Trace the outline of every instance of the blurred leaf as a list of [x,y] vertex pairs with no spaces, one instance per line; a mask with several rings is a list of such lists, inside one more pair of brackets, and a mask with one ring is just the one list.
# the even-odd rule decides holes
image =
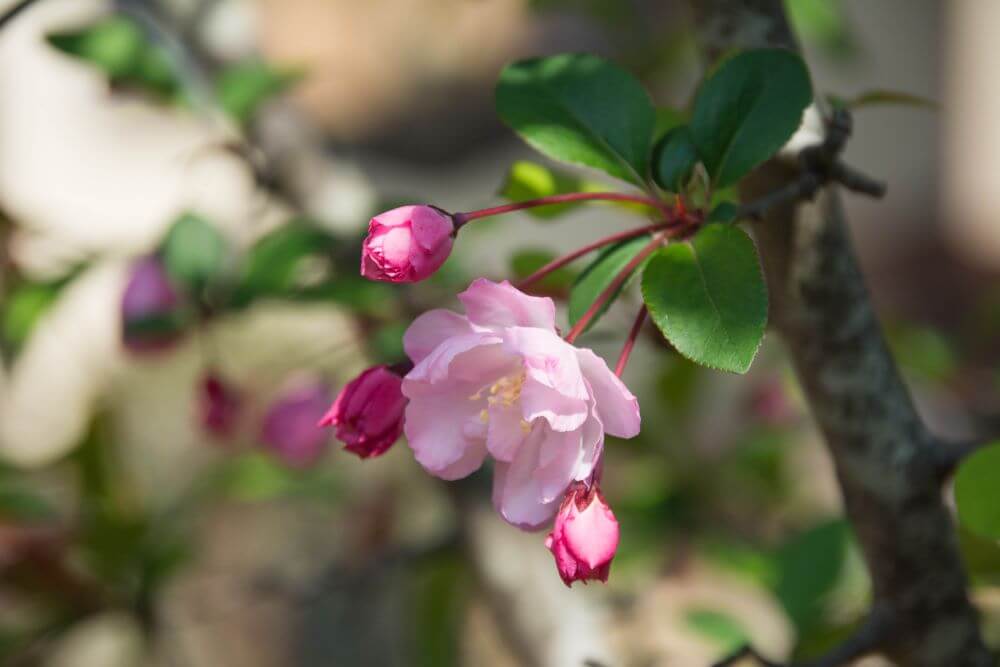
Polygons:
[[641,186],[645,181],[655,114],[648,95],[641,85],[631,74],[608,61],[587,54],[565,54],[552,57],[519,61],[508,66],[501,73],[496,92],[497,112],[502,119],[535,149],[553,159],[603,170],[611,175]]
[[[568,314],[570,325],[574,325],[586,312],[606,288],[610,286],[616,277],[649,243],[649,239],[644,236],[633,239],[626,240],[602,250],[598,256],[576,279],[571,290],[568,306]],[[628,281],[624,281],[617,291],[598,311],[585,329],[589,331],[621,293]]]
[[741,624],[729,615],[724,613],[708,609],[693,608],[686,611],[684,617],[685,623],[689,629],[710,640],[723,652],[728,653],[747,643],[748,637]]
[[775,585],[778,576],[776,559],[772,556],[749,546],[728,540],[713,540],[702,544],[702,550],[705,556],[715,565],[758,585],[771,588]]
[[186,213],[174,222],[168,232],[161,249],[164,264],[168,271],[175,279],[192,289],[200,289],[210,282],[222,269],[226,248],[224,239],[214,226],[196,214]]
[[241,123],[248,123],[262,103],[286,90],[301,79],[304,73],[297,69],[279,69],[261,61],[252,61],[235,65],[221,72],[216,83],[218,100],[223,109]]
[[889,340],[896,357],[905,369],[931,381],[943,381],[953,376],[958,367],[958,360],[950,342],[941,333],[930,328],[905,325],[891,330]]
[[[512,164],[500,193],[506,199],[515,202],[555,195],[579,192],[608,192],[609,187],[601,183],[585,179],[529,161],[519,161]],[[527,214],[543,220],[552,219],[582,205],[582,201],[534,207],[522,211]],[[588,205],[609,205],[633,212],[646,213],[650,208],[630,202],[592,201]]]
[[767,317],[767,295],[755,247],[745,232],[735,226],[712,224],[703,227],[690,242],[674,242],[655,253],[643,272],[642,293],[651,317],[663,334],[680,353],[698,363],[716,369],[742,373],[748,370],[762,341]]
[[903,92],[881,89],[876,89],[863,92],[852,98],[843,98],[830,94],[828,98],[833,106],[852,110],[865,107],[897,105],[937,110],[941,106],[935,101],[924,97]]
[[762,49],[738,53],[721,63],[699,89],[694,104],[690,126],[694,142],[714,184],[721,187],[733,184],[755,167],[776,153],[791,137],[800,125],[803,112],[812,100],[812,90],[808,70],[799,56],[787,50]]
[[0,520],[25,521],[32,521],[56,518],[55,510],[46,499],[27,489],[5,485],[0,487]]
[[243,295],[240,301],[258,296],[273,295],[277,296],[302,287],[304,269],[311,258],[328,258],[335,244],[334,239],[325,232],[302,224],[293,223],[281,227],[259,239],[249,251],[243,263],[238,291]]
[[796,33],[801,35],[805,40],[815,43],[835,55],[849,55],[854,45],[854,40],[849,30],[841,0],[785,0],[786,10]]
[[1000,440],[977,450],[962,462],[955,476],[954,491],[960,523],[967,529],[983,538],[996,540],[1000,539]]
[[230,459],[219,471],[214,484],[215,489],[226,497],[245,502],[260,502],[278,498],[297,497],[306,497],[324,500],[335,500],[339,494],[339,484],[329,471],[320,466],[301,470],[288,468],[264,452],[251,452]]
[[[537,249],[523,249],[518,251],[511,257],[510,264],[511,271],[515,279],[520,280],[525,278],[555,259],[555,255],[549,251]],[[532,292],[560,292],[569,290],[575,279],[576,273],[566,265],[553,271],[531,286]]]
[[970,576],[974,583],[993,586],[1000,585],[1000,541],[982,538],[964,527],[960,525],[958,529],[959,545],[962,557]]
[[16,348],[21,346],[28,338],[35,325],[41,317],[56,301],[61,289],[65,284],[64,280],[56,283],[23,283],[15,287],[6,297],[3,307],[3,340],[5,344]]
[[715,206],[710,213],[706,222],[713,223],[729,223],[735,221],[739,208],[735,203],[724,201]]
[[380,362],[388,364],[397,363],[407,358],[403,345],[403,335],[408,327],[408,322],[392,322],[379,327],[371,338],[370,343],[376,359]]
[[804,634],[821,621],[825,611],[826,597],[836,585],[845,563],[850,536],[849,527],[843,519],[835,519],[817,525],[786,542],[776,554],[778,578],[775,587],[775,594],[800,633]]
[[468,587],[468,574],[463,560],[450,553],[416,565],[414,575],[411,580],[411,614],[416,651],[414,666],[445,667],[459,664],[461,631],[465,615],[465,600]]
[[682,125],[672,129],[661,139],[654,150],[653,169],[653,175],[658,185],[670,192],[681,193],[695,165],[699,160],[698,153],[688,126]]
[[688,122],[688,112],[666,107],[656,107],[655,112],[654,137],[654,143],[659,141],[671,130]]

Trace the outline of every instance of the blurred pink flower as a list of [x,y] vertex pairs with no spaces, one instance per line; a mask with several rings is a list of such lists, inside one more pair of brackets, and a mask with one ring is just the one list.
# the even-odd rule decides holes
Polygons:
[[226,439],[233,435],[238,425],[242,402],[241,396],[237,388],[224,380],[216,371],[208,370],[202,378],[198,388],[197,407],[199,422],[203,430],[211,436],[221,439]]
[[319,426],[335,425],[337,438],[346,444],[345,449],[356,454],[361,458],[377,457],[386,452],[402,434],[404,410],[407,402],[401,391],[402,377],[383,365],[367,369],[343,388],[331,407],[319,422]]
[[431,206],[425,205],[410,205],[393,209],[378,215],[370,221],[368,234],[363,244],[361,268],[361,275],[372,280],[403,283],[420,281],[432,275],[447,259],[452,249],[454,226],[451,216]]
[[561,577],[568,587],[575,581],[599,580],[606,583],[609,573],[611,562],[615,555],[619,541],[619,525],[612,511],[605,501],[596,483],[588,489],[585,484],[575,483],[567,493],[556,517],[553,529],[547,537],[545,543],[553,555]]
[[498,511],[509,522],[524,528],[537,528],[551,519],[570,482],[588,478],[601,454],[605,432],[628,439],[638,433],[640,422],[638,402],[602,359],[588,349],[577,348],[562,340],[555,329],[553,300],[526,295],[509,284],[477,279],[459,298],[467,310],[464,316],[445,310],[433,310],[417,318],[404,335],[404,347],[416,367],[405,377],[401,391],[411,401],[406,409],[405,433],[418,461],[431,473],[446,480],[464,477],[479,468],[488,452],[496,461],[493,498]]
[[180,338],[178,315],[182,306],[181,299],[161,261],[156,256],[147,256],[138,259],[132,264],[121,302],[122,326],[122,340],[127,350],[138,354],[158,351],[169,347]]
[[329,442],[329,437],[325,430],[316,427],[330,403],[332,398],[328,386],[323,382],[312,381],[294,385],[276,398],[266,412],[261,429],[261,438],[265,445],[286,464],[296,467],[306,467],[315,462],[324,452]]

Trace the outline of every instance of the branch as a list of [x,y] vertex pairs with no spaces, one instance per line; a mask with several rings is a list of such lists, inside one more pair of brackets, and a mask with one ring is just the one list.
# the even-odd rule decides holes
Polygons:
[[[834,463],[847,514],[870,572],[875,606],[891,617],[892,633],[879,639],[877,649],[900,664],[924,667],[985,667],[996,664],[980,636],[977,615],[968,598],[967,582],[950,513],[943,503],[938,465],[940,443],[919,418],[884,338],[850,239],[836,188],[817,188],[815,204],[800,205],[798,197],[770,203],[754,227],[770,295],[772,326],[781,334],[814,417],[823,434]],[[702,49],[711,60],[731,48],[779,47],[799,50],[786,18],[782,0],[698,0],[693,6]],[[790,193],[802,172],[771,160],[742,182],[741,193],[750,202],[787,188]],[[830,162],[829,179],[860,191],[879,191],[873,182],[836,162]],[[821,151],[801,159],[825,158]]]

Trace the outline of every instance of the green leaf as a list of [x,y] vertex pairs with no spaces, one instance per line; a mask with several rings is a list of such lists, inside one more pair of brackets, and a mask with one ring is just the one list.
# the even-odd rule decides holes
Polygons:
[[216,84],[219,103],[232,117],[242,123],[249,122],[260,105],[270,98],[282,92],[301,79],[303,72],[296,69],[277,69],[266,63],[257,61],[252,61],[233,66],[225,70],[220,74]]
[[[537,249],[523,249],[515,253],[510,260],[511,271],[516,279],[520,280],[528,276],[555,259],[555,255],[549,251]],[[574,282],[575,272],[568,267],[564,266],[553,271],[532,285],[532,290],[536,292],[541,291],[559,291],[568,290]]]
[[841,518],[819,524],[795,537],[783,545],[777,553],[777,565],[778,579],[775,586],[775,594],[801,634],[822,620],[827,596],[838,582],[846,559],[850,533],[846,523]]
[[730,652],[747,643],[747,634],[739,622],[727,614],[709,609],[694,608],[686,611],[684,615],[684,621],[690,629],[712,641],[718,646],[721,651]]
[[696,97],[690,126],[694,141],[713,181],[718,187],[732,184],[775,153],[787,142],[799,126],[804,111],[812,99],[812,90],[808,71],[802,59],[792,52],[774,49],[763,49],[739,53],[722,63],[702,85]]
[[168,232],[161,249],[164,264],[171,275],[180,282],[193,288],[204,287],[221,269],[226,249],[224,240],[216,228],[197,215],[189,213],[183,215],[173,224]]
[[882,89],[873,89],[859,94],[852,98],[843,98],[833,95],[827,96],[833,106],[849,109],[856,109],[865,107],[897,105],[936,110],[941,106],[935,101],[928,98],[904,92]]
[[[571,326],[579,320],[614,279],[650,241],[646,236],[624,241],[609,247],[602,251],[598,256],[580,275],[574,283],[570,293],[568,308],[569,321]],[[587,331],[596,323],[618,296],[628,281],[626,281],[595,315],[587,326]]]
[[671,130],[679,126],[686,124],[688,120],[688,116],[687,112],[667,107],[656,107],[655,112],[654,137],[654,142],[658,142],[661,139]]
[[123,17],[113,16],[81,30],[48,35],[47,39],[51,45],[63,52],[90,62],[113,78],[127,76],[135,69],[146,47],[146,41],[140,29],[131,21]]
[[301,224],[293,223],[281,227],[259,239],[250,250],[243,264],[241,280],[238,288],[239,302],[246,303],[258,296],[280,296],[304,287],[308,282],[309,265],[326,261],[335,245],[335,240],[324,231]]
[[673,243],[656,253],[645,268],[642,281],[643,297],[653,320],[664,335],[680,353],[698,363],[717,369],[742,373],[749,368],[762,340],[767,316],[767,294],[754,244],[743,230],[731,225],[712,224],[706,226],[689,242]]
[[658,185],[668,191],[677,193],[681,191],[690,177],[692,170],[699,160],[698,153],[688,126],[682,125],[667,132],[654,149],[654,159],[653,176]]
[[[561,194],[599,189],[606,189],[597,184],[589,183],[578,177],[561,172],[530,161],[519,161],[511,165],[500,194],[511,201],[521,201]],[[558,217],[580,204],[565,203],[524,209],[525,213],[541,219],[549,219]]]
[[711,223],[729,223],[735,221],[739,208],[737,205],[731,202],[723,201],[715,206],[710,213],[707,220]]
[[501,73],[496,92],[497,111],[501,119],[537,150],[554,159],[602,170],[615,177],[641,185],[645,179],[656,114],[647,93],[632,75],[612,63],[592,55],[566,54],[553,57],[520,61],[507,66]]
[[971,532],[982,537],[995,540],[1000,539],[1000,440],[978,450],[961,463],[955,477],[955,498],[960,522]]
[[21,346],[27,339],[38,320],[56,301],[64,282],[56,283],[23,283],[11,291],[7,296],[3,309],[2,331],[4,343],[17,347]]

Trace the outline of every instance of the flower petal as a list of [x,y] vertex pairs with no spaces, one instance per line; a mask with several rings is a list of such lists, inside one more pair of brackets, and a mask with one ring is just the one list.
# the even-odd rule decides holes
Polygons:
[[589,384],[596,406],[597,412],[606,432],[617,437],[630,438],[638,434],[641,422],[638,402],[636,398],[621,381],[608,367],[604,360],[588,349],[578,347],[576,351],[580,367]]
[[404,334],[403,339],[404,349],[407,355],[414,364],[418,364],[433,352],[441,343],[450,338],[473,333],[473,329],[465,316],[446,309],[435,309],[422,314],[414,320]]
[[551,428],[557,431],[572,431],[582,426],[588,415],[588,406],[586,400],[568,397],[547,386],[543,385],[533,378],[527,378],[523,384],[520,396],[522,416],[525,421],[532,422],[537,418],[542,418],[546,420]]
[[471,463],[467,450],[481,443],[465,435],[465,421],[479,418],[476,404],[466,398],[468,387],[450,387],[438,392],[409,378],[403,382],[404,393],[411,399],[406,409],[404,427],[408,442],[418,462],[434,475],[448,479],[455,479],[444,475],[456,475],[456,469],[465,470]]
[[520,411],[516,406],[506,406],[502,404],[497,404],[489,407],[486,414],[488,418],[487,446],[490,454],[498,461],[508,462],[512,461],[519,447],[530,432],[530,428],[524,429]]
[[514,525],[526,530],[536,529],[549,521],[558,509],[558,500],[546,503],[541,501],[541,487],[533,475],[537,465],[542,436],[539,429],[535,429],[522,445],[511,463],[498,462],[495,467],[493,499],[495,507],[504,519]]
[[597,498],[581,512],[576,513],[564,522],[562,534],[564,542],[571,555],[592,569],[605,564],[614,557],[619,541],[620,533],[618,523],[610,509],[601,499]]
[[568,397],[584,400],[590,399],[575,348],[564,341],[554,332],[535,328],[519,327],[508,327],[502,333],[505,345],[511,352],[522,357],[527,376],[546,386],[551,388]]
[[[451,337],[444,340],[428,355],[423,359],[407,374],[406,378],[421,382],[438,383],[448,379],[451,365],[454,359],[464,353],[479,347],[493,345],[502,342],[500,338],[489,333],[473,333]],[[403,394],[410,397],[406,392],[405,382]],[[490,378],[484,374],[483,382]]]
[[555,306],[551,298],[530,296],[518,290],[507,281],[497,283],[481,278],[474,281],[466,291],[458,295],[464,306],[469,319],[473,324],[490,327],[537,327],[555,332]]

